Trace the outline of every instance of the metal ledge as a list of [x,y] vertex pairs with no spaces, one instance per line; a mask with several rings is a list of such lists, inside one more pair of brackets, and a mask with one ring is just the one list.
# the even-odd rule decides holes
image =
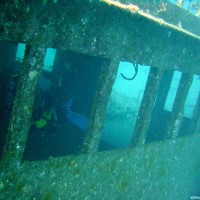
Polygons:
[[140,63],[145,65],[149,65],[164,69],[171,69],[180,70],[186,72],[200,74],[199,64],[200,60],[198,53],[200,50],[200,41],[199,36],[193,34],[168,23],[143,12],[139,9],[135,11],[132,5],[127,5],[106,0],[102,1],[88,0],[74,1],[70,3],[64,1],[57,3],[49,2],[43,6],[41,1],[28,2],[24,2],[17,5],[6,2],[1,4],[0,13],[0,39],[26,43],[32,45],[55,48],[59,50],[71,50],[94,56],[110,58],[118,56],[117,60],[123,60]]
[[0,187],[1,191],[0,196],[1,199],[95,199],[99,200],[104,199],[147,199],[151,200],[160,199],[187,199],[191,196],[195,196],[198,189],[199,173],[199,168],[200,164],[199,160],[200,152],[199,148],[200,142],[200,135],[192,135],[187,137],[153,143],[132,149],[104,152],[84,155],[55,158],[50,158],[48,161],[28,162],[23,163],[16,171],[10,171],[6,175],[2,173],[0,177],[1,179]]

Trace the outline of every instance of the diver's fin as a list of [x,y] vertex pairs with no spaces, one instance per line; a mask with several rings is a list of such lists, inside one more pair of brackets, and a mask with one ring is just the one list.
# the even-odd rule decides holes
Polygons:
[[83,131],[85,131],[87,127],[88,122],[88,118],[78,113],[76,113],[72,111],[71,112],[71,108],[73,101],[74,97],[73,96],[69,98],[67,102],[63,107],[64,108],[66,112],[66,116],[69,121]]
[[69,112],[71,109],[71,108],[73,101],[74,97],[73,96],[69,98],[67,102],[63,107],[65,108],[65,110]]
[[67,119],[73,124],[83,131],[85,132],[88,124],[88,118],[78,113],[76,113],[71,111],[67,113]]

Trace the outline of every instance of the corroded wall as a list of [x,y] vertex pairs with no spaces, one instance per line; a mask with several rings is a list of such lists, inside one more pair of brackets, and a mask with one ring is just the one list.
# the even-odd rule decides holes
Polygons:
[[[126,7],[126,3],[120,6],[128,9],[121,9],[112,3],[115,1],[105,0],[99,1],[93,0],[71,1],[58,1],[56,4],[49,0],[45,5],[40,1],[21,1],[16,5],[11,0],[0,4],[0,39],[22,42],[37,46],[52,47],[61,50],[70,50],[96,56],[110,58],[118,56],[118,60],[124,60],[162,68],[179,69],[187,72],[189,65],[192,72],[199,73],[199,69],[198,64],[200,60],[198,53],[200,50],[200,42],[199,37],[184,31],[184,29],[173,26],[165,21],[165,16],[156,18],[144,11],[142,7],[136,10]],[[166,17],[171,15],[174,11],[169,8],[167,11],[169,13]],[[188,20],[194,17],[192,16],[187,16]],[[199,23],[195,23],[196,27],[200,27]]]
[[[26,43],[44,50],[47,46],[62,50],[70,50],[81,53],[95,56],[108,58],[117,63],[121,60],[139,63],[152,66],[162,70],[167,68],[192,73],[200,73],[199,67],[200,37],[171,24],[162,19],[158,19],[134,7],[119,3],[110,3],[106,0],[102,1],[89,0],[75,1],[13,1],[9,0],[0,2],[0,39]],[[190,136],[137,146],[131,149],[97,153],[91,153],[83,155],[58,158],[51,158],[47,161],[41,162],[26,162],[22,164],[19,162],[18,150],[15,151],[17,160],[12,167],[8,169],[9,163],[1,162],[0,187],[0,199],[98,199],[125,199],[187,199],[191,196],[198,195],[200,172],[199,150],[200,140],[200,135],[190,135]],[[98,103],[94,104],[94,122],[99,116]],[[30,80],[28,79],[29,69],[25,75],[26,85],[30,86]],[[11,136],[10,147],[18,147],[17,143],[13,145]],[[18,138],[14,131],[14,137],[19,139],[24,137],[27,132]],[[157,83],[155,83],[154,93],[156,93]],[[8,154],[7,158],[12,159],[12,155]],[[117,68],[113,67],[113,76]],[[105,94],[109,96],[109,92],[105,90]],[[144,119],[150,118],[150,114]],[[20,149],[20,155],[24,153]],[[102,84],[101,89],[106,85]],[[29,87],[23,88],[19,92]],[[29,118],[31,113],[29,109]],[[17,103],[15,106],[17,111]]]
[[199,191],[200,169],[200,162],[198,158],[200,157],[200,135],[192,135],[192,136],[159,142],[149,144],[132,149],[112,151],[86,155],[72,156],[60,158],[51,158],[47,161],[41,162],[26,162],[14,172],[10,172],[6,175],[1,173],[0,191],[0,199],[86,199],[84,200],[94,199],[98,200],[107,199],[117,200],[138,199],[144,200],[167,199],[188,200],[192,196],[197,196]]

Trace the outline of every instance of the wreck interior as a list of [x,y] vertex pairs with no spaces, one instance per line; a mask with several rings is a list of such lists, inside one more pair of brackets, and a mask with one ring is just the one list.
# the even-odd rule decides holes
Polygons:
[[[200,196],[200,134],[200,22],[199,17],[182,8],[171,1],[105,0],[50,0],[18,1],[8,0],[0,2],[0,89],[1,93],[0,116],[0,199],[120,199],[188,199],[192,196]],[[39,112],[44,118],[45,108],[51,110],[54,121],[47,129],[40,129],[48,120],[37,122]],[[50,122],[49,116],[45,115]]]

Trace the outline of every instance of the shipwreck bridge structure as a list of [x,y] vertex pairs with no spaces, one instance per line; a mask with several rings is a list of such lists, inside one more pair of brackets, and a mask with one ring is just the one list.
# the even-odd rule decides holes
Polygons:
[[[184,106],[194,75],[200,75],[200,22],[199,18],[188,13],[179,7],[166,1],[166,10],[160,7],[160,1],[115,0],[74,0],[70,1],[64,0],[50,0],[46,1],[38,0],[30,1],[22,0],[16,1],[9,0],[0,2],[0,40],[27,44],[22,69],[8,128],[7,135],[0,164],[0,199],[108,199],[188,199],[192,196],[200,195],[200,137],[199,133],[200,123],[200,95],[198,98],[188,132],[185,136],[177,137],[176,131],[177,127],[177,121],[182,121]],[[71,51],[83,55],[88,55],[102,60],[102,67],[93,103],[88,126],[80,155],[52,157],[44,161],[22,161],[31,121],[32,111],[36,87],[44,61],[46,48],[54,48],[60,52]],[[139,113],[133,133],[131,144],[130,148],[99,152],[98,150],[105,114],[120,60],[151,66]],[[169,120],[167,125],[164,139],[146,144],[146,139],[154,107],[159,98],[157,94],[160,85],[167,70],[179,70],[182,74]]]

